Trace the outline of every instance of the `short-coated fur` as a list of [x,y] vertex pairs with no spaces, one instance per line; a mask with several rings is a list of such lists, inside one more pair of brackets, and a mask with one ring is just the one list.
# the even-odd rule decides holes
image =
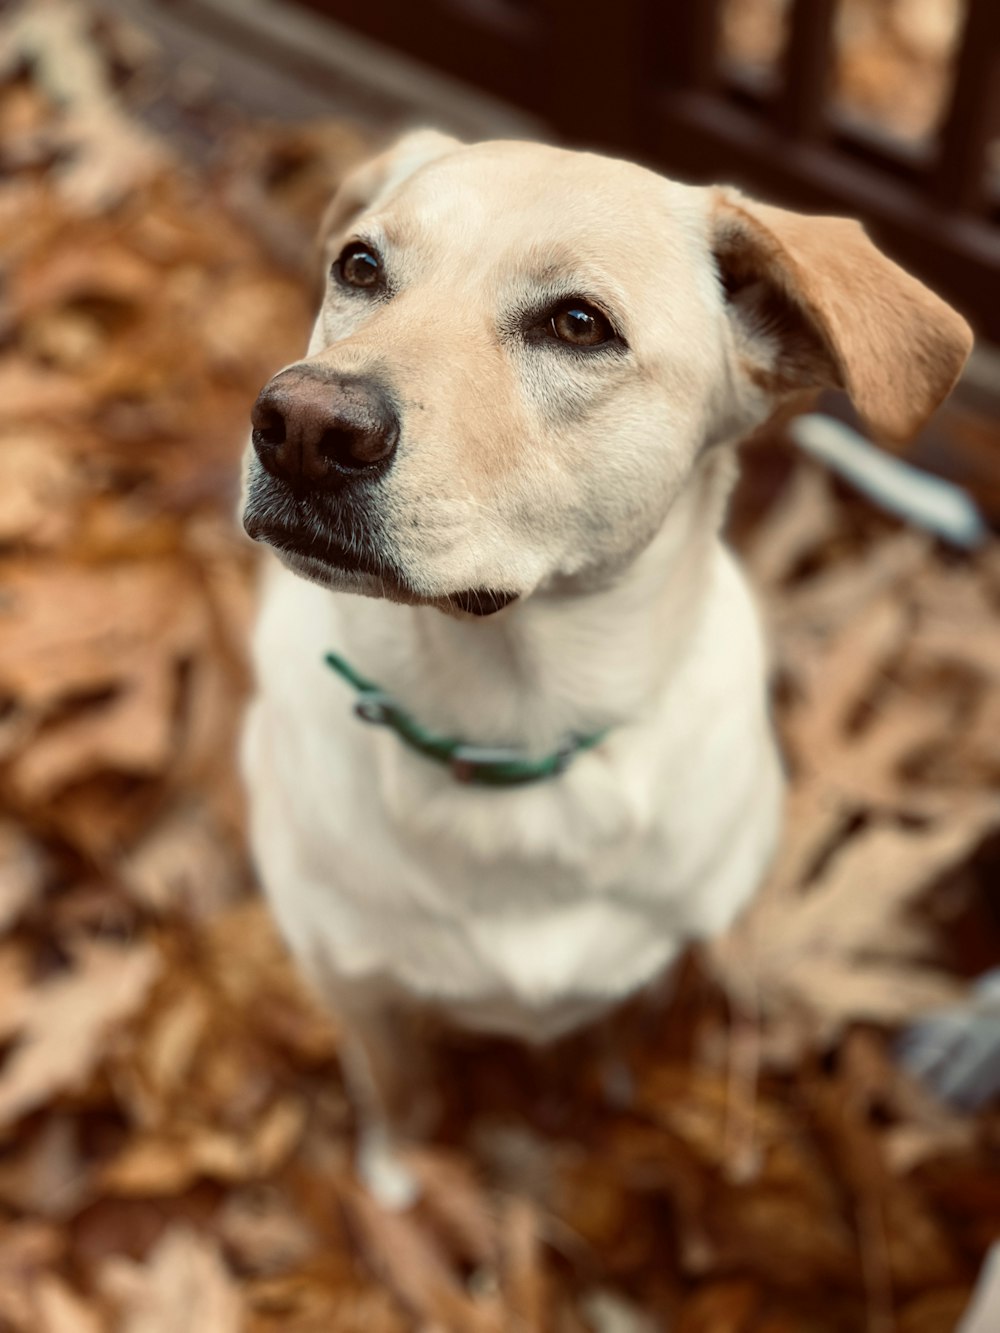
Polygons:
[[[284,491],[248,450],[245,518],[250,532],[265,536],[270,516],[295,525],[301,540],[268,562],[254,650],[258,685],[243,748],[256,862],[288,942],[349,1031],[352,1082],[367,1111],[368,1175],[387,1198],[406,1194],[385,1164],[386,1120],[406,1068],[392,1014],[427,1005],[455,1023],[543,1043],[593,1019],[663,974],[688,939],[723,930],[760,884],[779,834],[783,779],[768,714],[766,654],[753,598],[720,533],[736,468],[735,444],[794,392],[825,383],[848,389],[875,432],[890,439],[914,430],[950,389],[967,355],[971,336],[960,316],[878,252],[855,222],[790,214],[725,189],[680,185],[626,162],[534,144],[506,142],[465,145],[426,131],[408,137],[345,181],[323,224],[328,267],[348,241],[361,240],[379,254],[385,279],[374,293],[349,289],[330,276],[304,364],[321,376],[370,378],[391,395],[401,428],[392,465],[345,496]],[[608,734],[557,779],[506,791],[465,786],[385,730],[363,725],[351,714],[352,691],[323,664],[327,651],[338,650],[432,731],[545,755],[572,735]],[[551,337],[544,314],[567,298],[587,299],[607,315],[614,335],[601,347],[576,348]],[[492,617],[455,610],[490,592],[512,600]]]

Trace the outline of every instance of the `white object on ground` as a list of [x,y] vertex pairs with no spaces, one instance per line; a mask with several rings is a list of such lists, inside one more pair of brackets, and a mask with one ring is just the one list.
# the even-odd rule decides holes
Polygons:
[[[925,1082],[942,1099],[963,1109],[974,1110],[1000,1094],[1000,967],[980,977],[964,1004],[923,1018],[914,1024],[904,1033],[898,1048],[899,1058],[911,1074]],[[996,1327],[1000,1330],[1000,1312],[999,1308]]]
[[420,1184],[399,1155],[396,1146],[380,1127],[370,1127],[360,1134],[357,1163],[359,1175],[371,1195],[382,1208],[389,1212],[400,1212],[409,1209],[420,1198]]
[[971,496],[960,486],[907,464],[880,449],[844,422],[824,414],[812,413],[795,418],[789,425],[790,434],[799,447],[843,478],[881,507],[959,547],[970,549],[982,544],[987,534],[987,526]]

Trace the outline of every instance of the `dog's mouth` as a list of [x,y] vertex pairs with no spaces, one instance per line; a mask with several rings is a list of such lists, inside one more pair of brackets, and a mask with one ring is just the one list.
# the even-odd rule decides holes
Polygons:
[[244,515],[244,528],[254,540],[269,545],[290,568],[310,579],[334,587],[344,588],[344,574],[358,590],[394,601],[412,605],[431,605],[451,614],[458,612],[481,618],[492,616],[517,600],[519,594],[510,591],[481,588],[464,590],[442,596],[421,595],[396,567],[380,553],[358,542],[344,542],[331,535],[317,536],[300,528],[263,522],[251,511]]

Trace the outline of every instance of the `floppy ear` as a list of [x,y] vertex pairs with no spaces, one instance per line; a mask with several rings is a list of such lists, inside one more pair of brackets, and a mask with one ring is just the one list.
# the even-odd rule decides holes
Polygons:
[[972,347],[972,330],[958,313],[878,251],[857,222],[840,218],[807,216],[756,202],[727,187],[712,192],[713,247],[736,336],[737,353],[744,375],[775,399],[811,385],[844,389],[875,435],[892,440],[906,439],[920,427],[953,387]]
[[329,205],[320,224],[319,241],[323,249],[335,242],[354,216],[372,206],[382,196],[387,194],[421,166],[460,146],[459,141],[434,129],[411,131],[374,158],[359,165],[346,176]]

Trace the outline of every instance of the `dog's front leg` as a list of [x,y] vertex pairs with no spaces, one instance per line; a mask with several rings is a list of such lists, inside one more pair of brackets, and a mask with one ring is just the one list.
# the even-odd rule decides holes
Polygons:
[[428,1134],[436,1108],[427,1055],[426,1036],[416,1015],[397,1003],[367,995],[358,995],[334,981],[327,981],[323,991],[343,1030],[341,1061],[347,1089],[355,1111],[357,1130],[356,1164],[359,1176],[374,1197],[385,1208],[401,1211],[416,1201],[421,1188],[406,1161],[406,1149]]

